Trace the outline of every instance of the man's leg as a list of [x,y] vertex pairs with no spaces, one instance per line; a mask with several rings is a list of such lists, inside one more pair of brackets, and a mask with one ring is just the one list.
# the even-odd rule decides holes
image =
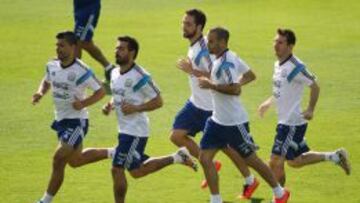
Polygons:
[[69,165],[74,168],[83,166],[84,165],[96,162],[104,159],[111,158],[112,158],[113,155],[115,150],[114,148],[87,148],[83,150],[81,149],[83,148],[77,148],[73,155],[69,161]]
[[349,161],[347,153],[345,149],[341,148],[333,152],[316,152],[312,151],[304,153],[297,157],[293,160],[289,160],[287,161],[288,165],[294,168],[300,168],[304,166],[318,163],[326,161],[330,161],[338,165],[344,170],[347,175],[350,175],[351,169],[350,161]]
[[91,40],[89,41],[79,41],[79,43],[80,47],[88,52],[90,56],[100,63],[104,68],[108,67],[110,64],[109,62],[103,54],[99,47],[95,45],[95,43]]
[[255,152],[252,153],[252,154],[245,159],[248,165],[257,171],[262,177],[271,187],[273,191],[274,195],[275,202],[279,201],[280,199],[280,202],[287,202],[288,199],[290,195],[290,193],[283,188],[276,179],[270,168],[257,156]]
[[207,180],[211,195],[211,202],[221,202],[221,198],[219,192],[219,187],[218,174],[213,163],[213,159],[216,154],[218,150],[216,149],[206,149],[200,151],[200,162],[202,166],[206,179]]
[[189,153],[186,148],[182,147],[184,148],[180,148],[177,152],[173,154],[168,156],[151,158],[147,160],[142,164],[141,164],[139,168],[134,169],[130,171],[130,174],[135,178],[140,178],[152,173],[156,172],[164,168],[165,167],[175,163],[179,163],[194,168],[192,169],[196,169],[196,165],[191,158],[190,154]]
[[269,165],[277,181],[283,186],[285,185],[286,179],[285,170],[284,166],[285,158],[274,154],[272,154],[269,163]]
[[199,159],[199,151],[200,151],[199,147],[195,141],[190,137],[188,136],[188,132],[187,130],[179,129],[173,129],[170,136],[170,140],[177,146],[180,147],[186,147],[189,151],[191,155],[197,159]]
[[61,143],[56,150],[54,155],[53,158],[52,168],[52,172],[50,180],[48,184],[47,190],[43,197],[41,198],[40,202],[43,203],[50,203],[60,188],[64,179],[65,168],[68,161],[72,155],[73,155],[74,151],[73,147],[67,144],[63,143]]
[[112,169],[113,187],[115,202],[116,203],[125,203],[125,198],[127,190],[127,182],[125,172],[123,168],[121,167],[113,166]]

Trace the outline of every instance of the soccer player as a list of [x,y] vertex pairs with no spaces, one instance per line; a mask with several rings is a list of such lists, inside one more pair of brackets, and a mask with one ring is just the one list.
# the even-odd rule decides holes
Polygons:
[[[52,94],[55,106],[55,120],[51,126],[57,133],[59,143],[57,148],[53,157],[53,165],[51,177],[48,186],[47,191],[38,203],[50,203],[60,188],[64,178],[64,173],[67,163],[72,167],[77,167],[104,159],[110,157],[113,149],[100,149],[90,148],[82,150],[82,143],[88,131],[88,116],[87,107],[97,102],[104,97],[104,90],[101,85],[87,65],[75,57],[77,42],[76,36],[73,32],[67,31],[58,33],[56,37],[57,41],[56,46],[57,58],[48,62],[46,66],[46,74],[37,91],[32,98],[32,104],[37,104],[43,96],[47,93],[50,88],[52,89]],[[88,87],[95,92],[90,96],[86,96],[85,92]]]
[[284,190],[276,180],[269,167],[256,155],[255,146],[250,134],[248,116],[238,97],[240,95],[242,86],[254,80],[256,76],[243,61],[233,52],[228,49],[229,32],[225,28],[219,27],[211,28],[208,34],[208,48],[210,53],[215,55],[216,59],[214,60],[210,78],[204,77],[199,77],[199,87],[211,90],[214,107],[212,116],[207,120],[203,136],[200,143],[201,150],[200,153],[200,160],[211,192],[210,203],[221,203],[222,199],[219,192],[218,176],[213,163],[213,158],[219,150],[230,147],[242,156],[248,165],[256,170],[272,188],[274,193],[274,203],[286,203],[290,195],[288,191]]
[[81,52],[84,48],[90,55],[93,58],[97,61],[104,67],[105,71],[105,76],[107,81],[110,80],[109,72],[114,66],[111,64],[109,62],[103,54],[99,47],[95,44],[93,40],[94,32],[98,22],[100,16],[101,4],[100,0],[73,0],[74,10],[75,29],[74,29],[79,41],[77,51],[77,57],[81,59]]
[[103,114],[108,115],[114,107],[117,115],[119,130],[118,138],[119,142],[114,155],[112,171],[114,195],[116,203],[124,203],[127,189],[127,183],[125,174],[125,170],[128,170],[131,176],[135,178],[139,178],[160,170],[165,167],[175,163],[179,163],[196,168],[195,164],[192,160],[189,153],[186,148],[181,148],[175,153],[167,156],[151,158],[144,153],[149,134],[148,118],[145,112],[154,110],[160,108],[163,103],[159,90],[156,86],[147,72],[135,62],[139,49],[138,42],[134,38],[127,36],[118,37],[118,42],[116,48],[116,63],[120,66],[112,70],[111,75],[111,80],[112,100],[103,107]]
[[[183,37],[189,40],[190,44],[191,44],[188,51],[188,58],[179,60],[178,67],[189,75],[190,86],[192,94],[191,94],[190,98],[176,116],[170,138],[174,144],[180,147],[185,146],[190,152],[193,157],[199,158],[199,147],[196,142],[191,138],[204,129],[206,121],[212,114],[213,107],[211,99],[211,92],[207,89],[202,89],[199,87],[197,77],[202,76],[209,76],[212,68],[212,61],[207,47],[207,43],[203,35],[203,29],[206,23],[206,16],[200,9],[190,9],[184,14],[182,25],[183,33]],[[224,148],[223,150],[229,158],[231,158],[245,178],[245,182],[242,195],[240,197],[249,199],[259,184],[258,180],[251,174],[246,164],[236,152],[230,148]],[[214,162],[216,170],[220,170],[221,164],[218,160]],[[208,187],[205,179],[200,186],[203,188]]]
[[[296,38],[294,32],[288,29],[278,29],[274,42],[274,49],[278,60],[275,63],[273,77],[273,95],[261,104],[258,109],[261,118],[275,100],[277,106],[278,122],[276,130],[276,135],[272,149],[272,153],[270,161],[270,166],[279,182],[283,185],[285,184],[285,179],[284,162],[286,161],[289,166],[296,168],[325,161],[330,161],[342,167],[342,168],[348,176],[351,171],[347,153],[344,149],[339,149],[333,152],[315,152],[310,150],[304,137],[307,127],[307,120],[312,120],[320,89],[314,75],[310,73],[302,61],[292,54],[296,42]],[[304,86],[310,87],[310,99],[307,107],[305,111],[301,112],[301,103]]]

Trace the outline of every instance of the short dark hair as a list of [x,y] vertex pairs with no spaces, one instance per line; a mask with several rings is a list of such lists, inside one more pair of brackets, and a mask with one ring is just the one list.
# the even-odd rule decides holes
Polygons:
[[198,9],[191,9],[186,11],[186,14],[191,16],[194,17],[195,23],[197,25],[201,25],[201,29],[202,31],[205,26],[206,22],[206,16],[203,11],[202,11]]
[[277,30],[277,34],[278,34],[285,37],[287,41],[288,44],[291,45],[295,45],[296,43],[296,38],[295,34],[292,30],[288,29],[286,29],[278,28]]
[[62,31],[64,32],[59,32],[56,36],[57,39],[65,39],[65,41],[71,45],[77,45],[77,38],[74,32],[70,31]]
[[136,39],[132,37],[128,36],[122,36],[118,37],[119,42],[120,41],[127,42],[128,44],[128,50],[133,51],[135,51],[134,59],[136,59],[139,49],[139,45]]
[[222,27],[213,27],[215,28],[211,28],[209,31],[211,34],[212,32],[216,33],[217,39],[218,40],[224,40],[227,44],[230,36],[230,35],[229,31],[226,28]]

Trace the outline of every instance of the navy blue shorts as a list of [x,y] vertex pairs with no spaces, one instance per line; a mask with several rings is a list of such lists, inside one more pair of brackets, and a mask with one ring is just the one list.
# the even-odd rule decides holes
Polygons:
[[86,135],[88,131],[88,119],[64,119],[60,121],[54,121],[51,126],[51,128],[57,132],[58,139],[62,142],[74,147],[75,149],[80,144],[81,144]]
[[307,123],[299,126],[291,126],[280,124],[278,124],[276,130],[277,133],[275,138],[274,143],[272,150],[272,154],[282,156],[286,158],[286,160],[293,160],[297,157],[304,153],[309,151],[310,150],[304,138],[306,131],[307,127]]
[[249,122],[238,125],[232,126],[227,126],[221,125],[215,122],[210,118],[209,118],[205,126],[204,135],[201,140],[200,145],[201,149],[222,149],[228,147],[235,149],[241,156],[245,158],[249,156],[256,151],[256,146],[250,133],[249,128]]
[[74,32],[80,41],[91,41],[93,37],[94,33],[100,14],[100,6],[90,6],[82,9],[80,9],[74,12],[75,24]]
[[119,133],[118,140],[119,142],[117,147],[115,153],[113,161],[113,166],[124,168],[130,171],[139,168],[143,162],[147,160],[150,157],[143,153],[144,152],[148,138],[146,137],[138,137],[126,134]]
[[207,119],[212,115],[212,111],[207,111],[200,109],[193,105],[193,103],[189,101],[187,101],[185,105],[178,113],[175,118],[175,120],[173,124],[173,129],[178,129],[185,130],[189,133],[187,134],[194,137],[197,133],[204,130]]

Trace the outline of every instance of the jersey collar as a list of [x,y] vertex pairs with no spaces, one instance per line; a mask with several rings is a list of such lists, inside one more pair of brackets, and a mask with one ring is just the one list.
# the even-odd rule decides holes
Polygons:
[[190,46],[192,47],[193,46],[199,41],[203,38],[203,35],[201,35],[193,42],[192,42]]
[[281,66],[287,62],[289,60],[291,60],[289,59],[293,57],[293,54],[290,54],[286,59],[281,62],[279,60],[279,66]]

